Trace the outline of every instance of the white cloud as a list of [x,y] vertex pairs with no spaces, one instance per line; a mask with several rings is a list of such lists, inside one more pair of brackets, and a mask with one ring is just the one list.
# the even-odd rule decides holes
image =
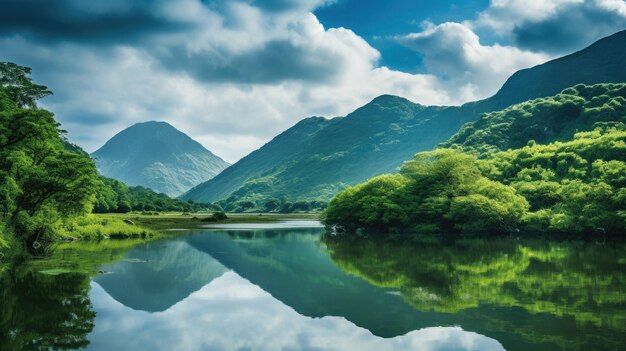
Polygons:
[[457,98],[448,95],[435,76],[409,74],[376,66],[381,54],[352,31],[342,28],[325,29],[312,13],[293,11],[270,15],[265,10],[246,3],[230,3],[218,11],[191,0],[181,0],[176,11],[168,11],[169,5],[154,12],[166,14],[172,21],[184,18],[190,29],[149,35],[140,43],[93,45],[83,43],[41,41],[17,35],[0,40],[8,59],[34,68],[36,80],[51,87],[56,95],[43,101],[43,105],[56,113],[71,139],[91,152],[119,131],[134,123],[149,120],[165,120],[204,144],[208,148],[232,163],[266,142],[301,119],[312,115],[333,117],[347,114],[380,94],[396,94],[424,104],[446,104],[460,102]]
[[521,50],[513,46],[489,45],[482,45],[478,36],[465,24],[449,22],[437,25],[426,23],[422,32],[409,34],[398,38],[399,42],[406,46],[415,50],[423,55],[424,62],[429,72],[442,79],[442,83],[451,95],[462,101],[467,101],[484,98],[494,94],[511,74],[520,69],[530,67],[548,60],[547,55]]
[[487,29],[501,38],[509,41],[519,47],[535,51],[542,51],[557,54],[564,54],[584,47],[601,38],[622,30],[626,29],[626,1],[622,0],[492,0],[489,7],[480,13],[475,20],[466,21],[466,24],[476,30]]
[[537,22],[545,20],[556,14],[568,5],[579,5],[584,3],[584,0],[492,0],[489,7],[484,11],[480,12],[476,20],[468,23],[478,26],[485,26],[495,30],[497,34],[503,35],[508,34],[517,26],[528,21]]
[[596,0],[596,4],[597,3],[599,7],[603,8],[609,11],[613,11],[617,12],[620,16],[626,17],[626,1],[622,0]]
[[[2,59],[33,67],[36,80],[51,87],[56,95],[43,101],[44,105],[55,112],[72,139],[92,152],[117,132],[134,123],[149,120],[168,121],[228,161],[234,162],[303,118],[312,115],[332,117],[347,114],[380,94],[395,94],[423,104],[457,104],[492,95],[510,74],[519,69],[541,63],[553,55],[540,53],[542,47],[556,47],[556,43],[540,43],[532,30],[542,33],[543,27],[526,24],[560,23],[565,12],[583,17],[595,11],[616,13],[611,18],[622,18],[626,12],[624,1],[596,0],[581,5],[582,0],[554,0],[546,1],[496,0],[474,20],[459,23],[429,24],[421,32],[402,36],[401,41],[424,56],[428,74],[410,74],[379,66],[380,53],[352,31],[344,28],[324,28],[310,11],[333,0],[240,0],[236,1],[214,0],[139,1],[131,5],[119,0],[89,4],[75,0],[44,1],[32,0],[27,3],[42,6],[39,12],[14,5],[10,13],[0,13],[0,44],[3,48]],[[485,28],[497,31],[502,38],[511,37],[521,48],[508,45],[484,45],[475,32]],[[584,40],[600,35],[619,22],[597,24],[592,31],[583,20],[580,26],[567,25],[562,28],[582,28]],[[562,32],[563,39],[573,37],[567,32]],[[559,37],[558,42],[574,45]],[[567,9],[586,9],[576,13]]]

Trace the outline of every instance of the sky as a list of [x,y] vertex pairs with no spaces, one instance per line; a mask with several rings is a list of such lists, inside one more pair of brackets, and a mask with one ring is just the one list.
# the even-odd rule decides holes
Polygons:
[[342,117],[381,94],[394,94],[425,105],[456,105],[492,96],[512,73],[583,48],[604,36],[626,29],[626,0],[515,0],[437,1],[415,0],[233,0],[0,0],[0,61],[10,61],[33,68],[34,81],[49,86],[55,94],[41,101],[41,106],[54,112],[71,140],[91,153],[121,130],[137,122],[160,120],[169,122],[230,163],[236,161],[304,118],[309,116]]

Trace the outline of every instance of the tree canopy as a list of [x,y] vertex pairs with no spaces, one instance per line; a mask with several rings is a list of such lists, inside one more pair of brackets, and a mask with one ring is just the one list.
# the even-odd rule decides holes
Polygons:
[[[28,75],[31,69],[3,62],[0,66],[0,156],[0,221],[5,230],[12,229],[19,241],[26,243],[28,247],[36,247],[42,243],[48,241],[53,234],[53,226],[65,218],[90,212],[96,187],[97,173],[94,165],[90,158],[67,149],[64,134],[51,112],[36,107],[35,100],[49,94],[47,88],[32,83]],[[5,233],[5,241],[9,240]]]

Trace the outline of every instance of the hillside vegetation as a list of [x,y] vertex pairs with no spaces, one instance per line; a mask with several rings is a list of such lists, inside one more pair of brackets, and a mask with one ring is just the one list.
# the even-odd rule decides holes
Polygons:
[[97,185],[97,174],[95,166],[88,157],[66,150],[64,140],[64,133],[49,111],[37,108],[35,101],[52,93],[46,87],[34,84],[29,77],[30,69],[11,63],[2,62],[0,66],[0,195],[0,246],[8,246],[10,242],[15,240],[25,243],[28,247],[39,246],[34,242],[41,242],[51,235],[55,224],[69,217],[88,213]]
[[419,232],[510,233],[521,231],[625,235],[626,228],[626,84],[603,84],[592,86],[577,85],[554,97],[534,100],[513,106],[502,111],[484,115],[481,119],[464,127],[457,135],[442,145],[450,147],[417,154],[402,166],[399,174],[379,176],[342,192],[331,201],[325,215],[326,224],[352,231],[363,229],[374,232],[415,231]]
[[[319,207],[317,203],[326,202],[343,189],[383,173],[393,173],[417,152],[431,150],[454,135],[467,122],[478,120],[483,113],[501,110],[518,103],[533,99],[551,96],[578,83],[592,84],[611,82],[626,82],[626,30],[600,40],[581,51],[514,74],[493,97],[461,106],[423,106],[395,96],[381,96],[344,117],[327,120],[316,118],[299,123],[228,169],[221,175],[190,190],[181,198],[199,201],[219,201],[227,210],[264,210],[278,202],[279,208],[288,207],[295,203],[305,203],[311,208]],[[557,119],[573,111],[567,111],[570,105],[563,101],[545,101],[545,105],[536,105],[535,110],[524,112],[542,120],[541,108],[552,108],[548,104],[562,104],[562,114],[544,131],[529,129],[510,145],[488,144],[503,148],[523,146],[531,138],[539,143],[573,135],[577,128],[589,129],[588,121],[594,121],[593,116],[579,116],[575,113],[568,118],[581,118],[575,123],[561,121],[571,129],[563,130]],[[603,108],[602,94],[596,94],[599,101],[589,102]],[[475,129],[481,129],[483,125],[476,125]],[[491,128],[500,128],[494,123]],[[517,132],[515,124],[511,130]],[[492,137],[499,138],[493,131]]]
[[210,203],[202,203],[171,198],[165,194],[161,193],[157,193],[148,188],[140,186],[128,186],[124,183],[111,178],[100,176],[98,189],[95,195],[95,200],[93,204],[93,213],[126,213],[132,211],[144,211],[148,212],[155,211],[171,211],[192,212],[212,210],[221,211],[220,207]]

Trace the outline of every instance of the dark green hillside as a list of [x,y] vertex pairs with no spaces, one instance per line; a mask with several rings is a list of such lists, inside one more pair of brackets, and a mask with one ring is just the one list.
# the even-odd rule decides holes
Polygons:
[[214,178],[188,191],[180,198],[207,201],[216,201],[226,197],[252,177],[256,177],[268,171],[276,165],[284,162],[300,152],[309,140],[322,129],[335,122],[321,117],[310,117],[299,122],[274,138],[259,149],[253,152],[226,169]]
[[132,186],[143,186],[173,196],[177,196],[196,185],[213,177],[230,165],[186,135],[167,123],[154,121],[136,124],[124,130],[116,135],[92,155],[101,174],[120,180]]
[[556,140],[571,138],[576,131],[591,129],[596,122],[621,121],[626,123],[626,84],[601,84],[591,86],[580,85],[566,89],[558,95],[533,100],[512,106],[504,110],[485,114],[477,121],[469,123],[448,141],[442,143],[442,147],[452,147],[482,152],[512,149],[523,147],[531,140],[541,144]]
[[98,189],[95,195],[95,200],[93,206],[93,213],[124,213],[132,211],[171,211],[192,212],[213,210],[221,212],[221,208],[209,203],[193,202],[189,202],[170,197],[162,193],[157,193],[150,189],[140,186],[128,186],[122,182],[109,178],[99,176]]
[[[274,150],[263,148],[251,154],[233,166],[220,177],[202,184],[185,194],[183,198],[204,201],[224,199],[223,203],[232,210],[253,209],[263,209],[267,201],[289,202],[318,200],[327,200],[346,186],[356,184],[376,175],[387,172],[395,172],[399,166],[417,152],[431,149],[454,135],[465,123],[479,119],[482,113],[504,109],[513,104],[536,98],[551,96],[579,83],[626,82],[626,67],[623,59],[626,54],[626,30],[599,41],[584,50],[514,74],[496,95],[488,99],[463,105],[459,107],[428,107],[419,105],[402,98],[391,96],[381,96],[343,118],[335,119],[318,132],[307,136],[298,142],[281,144],[280,153],[273,164],[256,159],[270,159]],[[595,101],[590,101],[586,106],[590,108],[595,104],[602,110],[604,96],[598,96]],[[571,123],[571,131],[559,130],[571,136],[576,127]],[[562,113],[575,113],[566,111],[568,105],[564,105]],[[585,116],[581,116],[580,123],[584,123]]]
[[[440,124],[438,119],[432,119],[433,111],[444,112],[449,108],[426,107],[395,96],[381,96],[343,118],[339,119],[320,131],[304,145],[299,153],[289,160],[278,165],[260,176],[246,182],[225,200],[228,205],[244,200],[262,203],[267,197],[290,201],[303,200],[326,200],[345,187],[363,180],[367,176],[393,171],[405,160],[414,154],[413,150],[429,147],[437,143],[437,136],[448,128]],[[427,137],[417,139],[413,135],[426,126],[433,132]]]
[[485,104],[491,106],[490,110],[501,109],[516,103],[540,97],[555,95],[564,89],[578,84],[615,83],[626,82],[626,35],[625,30],[599,40],[585,49],[531,68],[521,70],[512,75],[496,95],[484,101]]

